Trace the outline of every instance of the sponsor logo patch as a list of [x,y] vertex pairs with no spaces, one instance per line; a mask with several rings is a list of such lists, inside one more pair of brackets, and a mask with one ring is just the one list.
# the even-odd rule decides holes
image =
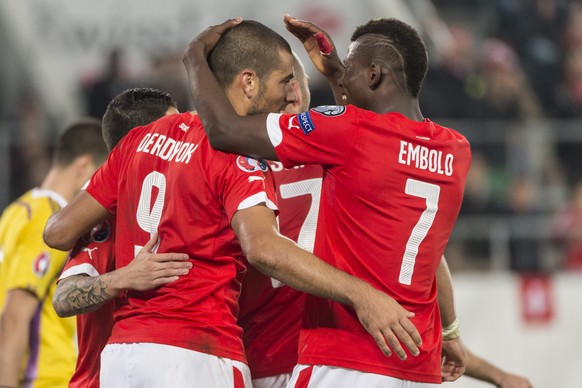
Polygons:
[[90,260],[93,260],[92,253],[94,251],[98,250],[98,247],[91,248],[84,247],[83,249],[82,247],[82,252],[86,252],[88,255]]
[[346,110],[345,106],[327,105],[322,105],[324,106],[319,106],[315,108],[313,108],[313,110],[324,115],[329,116],[339,116],[343,114]]
[[50,265],[50,256],[48,252],[43,252],[34,260],[33,265],[33,270],[35,274],[39,277],[43,277],[46,273],[47,272]]
[[289,130],[296,128],[297,129],[302,129],[299,126],[294,124],[293,122],[294,120],[297,116],[293,116],[289,118],[288,127]]
[[309,111],[305,112],[303,112],[297,115],[297,117],[299,125],[304,133],[304,134],[308,134],[315,129],[314,125],[311,119]]
[[244,171],[247,172],[266,171],[268,170],[268,166],[266,162],[261,160],[261,161],[248,157],[244,156],[237,156],[236,163],[239,168]]

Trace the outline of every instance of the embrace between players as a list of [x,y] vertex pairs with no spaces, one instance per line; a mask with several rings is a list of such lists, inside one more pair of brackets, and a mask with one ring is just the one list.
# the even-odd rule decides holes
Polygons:
[[[204,31],[190,43],[184,58],[196,112],[177,113],[170,97],[150,90],[131,90],[113,99],[102,121],[111,154],[83,191],[50,218],[43,236],[48,245],[64,250],[73,249],[81,238],[92,231],[66,265],[53,300],[60,315],[88,313],[79,324],[80,355],[75,378],[86,383],[111,387],[348,387],[428,387],[456,379],[464,372],[467,355],[459,336],[452,295],[452,284],[443,254],[461,204],[466,174],[471,161],[470,145],[461,134],[422,117],[417,99],[427,68],[427,52],[416,30],[395,19],[373,20],[355,30],[345,61],[340,60],[328,34],[313,24],[285,16],[286,28],[300,39],[316,68],[328,79],[338,105],[308,109],[309,94],[303,69],[283,37],[258,22],[232,19]],[[447,155],[447,175],[422,167],[422,149],[429,155]],[[158,108],[152,115],[137,115],[151,97]],[[408,163],[399,163],[405,146]]]

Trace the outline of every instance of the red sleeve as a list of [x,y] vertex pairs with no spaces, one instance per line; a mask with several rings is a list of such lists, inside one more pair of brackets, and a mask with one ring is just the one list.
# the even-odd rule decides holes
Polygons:
[[275,191],[273,183],[268,166],[264,161],[258,161],[249,157],[230,154],[225,170],[219,174],[216,183],[220,198],[229,220],[231,220],[236,211],[248,208],[263,203],[272,210],[277,211]]
[[361,128],[360,121],[360,110],[352,106],[321,106],[299,114],[271,114],[267,120],[267,128],[279,160],[287,167],[305,164],[317,164],[331,166],[344,164],[348,158]]

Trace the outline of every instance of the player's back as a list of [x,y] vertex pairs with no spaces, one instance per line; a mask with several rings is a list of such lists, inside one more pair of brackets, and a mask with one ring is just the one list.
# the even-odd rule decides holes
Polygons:
[[412,121],[397,113],[380,115],[359,109],[360,128],[350,153],[343,164],[329,167],[323,184],[322,213],[319,225],[332,233],[320,235],[315,251],[321,249],[319,242],[342,254],[340,266],[344,263],[359,274],[365,274],[368,281],[379,287],[399,288],[397,294],[403,297],[402,302],[423,300],[433,279],[438,260],[443,252],[461,204],[466,173],[470,162],[469,144],[456,132],[429,121],[420,122]]
[[[466,175],[470,161],[470,148],[465,138],[457,132],[429,121],[417,122],[393,112],[380,114],[349,105],[344,106],[323,106],[295,115],[270,115],[266,122],[269,134],[279,158],[285,166],[313,163],[321,164],[325,169],[314,253],[334,266],[360,278],[395,298],[402,306],[416,314],[413,321],[423,339],[420,356],[401,361],[393,357],[387,359],[358,321],[353,310],[340,304],[311,296],[307,296],[306,313],[301,335],[299,364],[332,365],[388,375],[408,380],[431,382],[440,382],[440,327],[436,293],[435,273],[460,208]],[[434,366],[430,372],[425,365]]]
[[60,319],[52,307],[52,298],[56,285],[56,278],[67,256],[66,252],[50,249],[43,242],[42,235],[47,219],[66,202],[53,191],[33,189],[23,195],[7,207],[0,218],[0,312],[4,307],[7,291],[15,289],[24,289],[34,294],[39,301],[39,308],[30,324],[30,338],[29,349],[22,372],[23,379],[34,387],[65,387],[74,369],[76,353],[74,343],[75,322],[73,318]]
[[[245,206],[266,201],[263,170],[251,159],[212,150],[197,115],[185,113],[165,117],[147,126],[133,129],[113,151],[103,169],[118,170],[117,205],[116,263],[117,267],[126,265],[149,239],[151,234],[157,231],[160,236],[158,252],[179,252],[188,254],[193,262],[192,271],[175,282],[147,292],[128,291],[127,302],[116,313],[116,321],[110,342],[152,342],[177,346],[244,361],[241,339],[241,329],[236,324],[235,319],[241,274],[244,268],[241,249],[230,226],[230,219],[237,210]],[[87,191],[99,200],[100,194],[92,179]],[[103,197],[100,202],[110,208],[116,205]]]
[[[343,164],[328,167],[326,171],[315,252],[324,255],[330,263],[369,282],[375,287],[390,294],[405,308],[417,314],[413,320],[424,340],[419,358],[410,357],[399,365],[387,366],[411,373],[401,377],[409,379],[431,379],[426,376],[415,376],[413,365],[421,365],[428,358],[435,359],[428,365],[438,365],[440,354],[440,331],[435,330],[435,322],[439,321],[436,293],[435,273],[461,205],[464,183],[470,160],[470,147],[462,135],[427,120],[423,122],[412,121],[397,113],[380,115],[369,111],[359,110],[353,113],[358,116],[359,128],[352,147]],[[337,326],[343,334],[332,336],[340,341],[330,346],[341,349],[345,342],[346,353],[355,350],[349,343],[366,338],[367,344],[348,356],[364,364],[384,364],[384,357],[350,311],[341,305],[319,299],[311,306],[309,323],[316,322],[320,327]],[[437,379],[438,370],[427,372]],[[318,336],[330,335],[324,331],[318,331]],[[321,314],[317,311],[331,311]],[[363,358],[357,358],[360,351]]]

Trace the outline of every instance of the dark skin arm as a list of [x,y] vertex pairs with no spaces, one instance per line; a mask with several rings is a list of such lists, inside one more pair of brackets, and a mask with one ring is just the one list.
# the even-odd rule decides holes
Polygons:
[[343,89],[341,85],[341,80],[345,71],[345,67],[338,55],[334,44],[329,35],[315,24],[297,19],[289,15],[285,15],[284,20],[285,25],[288,31],[298,38],[303,45],[311,60],[316,68],[328,81],[333,93],[336,104],[341,105],[345,105],[343,98]]
[[465,375],[494,385],[501,388],[532,388],[533,386],[529,379],[525,377],[506,372],[482,358],[474,354],[469,349],[465,349],[468,355],[468,360]]
[[354,308],[362,325],[372,336],[381,350],[389,357],[393,351],[402,359],[407,358],[402,343],[414,355],[418,355],[418,347],[421,343],[420,335],[409,319],[414,315],[403,308],[392,298],[372,287],[367,283],[329,265],[310,253],[300,248],[292,241],[279,234],[274,213],[265,206],[256,206],[236,212],[232,220],[231,225],[239,240],[244,253],[251,264],[267,275],[301,291],[336,301]]

